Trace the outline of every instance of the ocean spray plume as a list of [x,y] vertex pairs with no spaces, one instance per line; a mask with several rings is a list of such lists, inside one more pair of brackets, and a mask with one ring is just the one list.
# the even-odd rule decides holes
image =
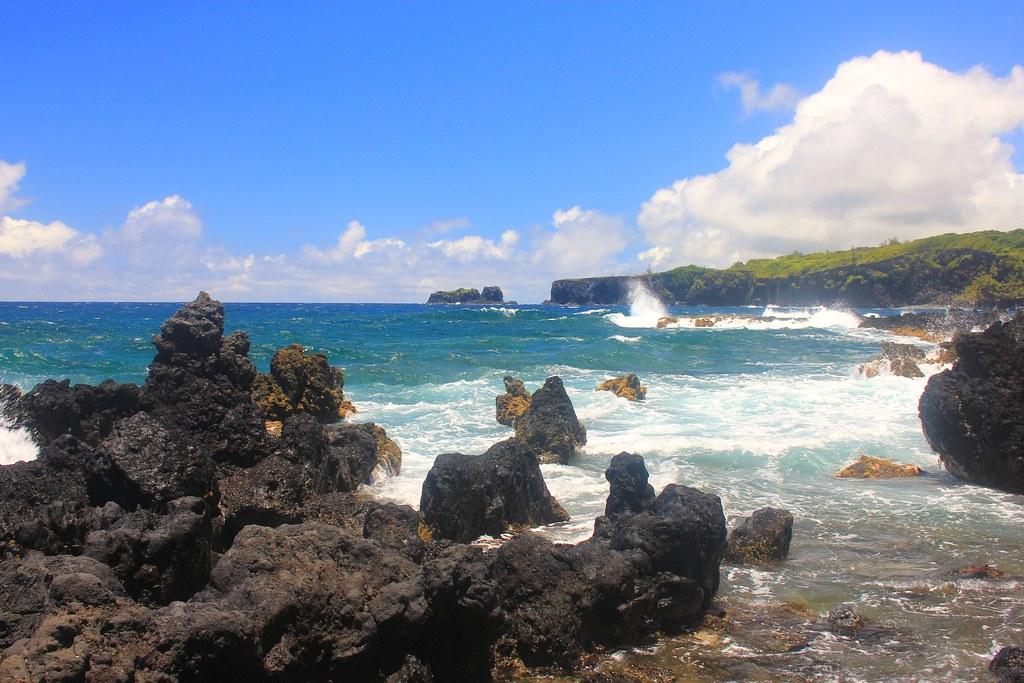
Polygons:
[[631,281],[628,299],[630,308],[628,316],[621,313],[611,313],[603,317],[618,326],[629,328],[655,328],[660,319],[666,317],[668,313],[662,301],[640,280]]
[[21,461],[35,460],[38,455],[38,449],[27,428],[15,426],[10,412],[12,403],[12,398],[3,391],[11,385],[0,385],[0,465],[6,465]]

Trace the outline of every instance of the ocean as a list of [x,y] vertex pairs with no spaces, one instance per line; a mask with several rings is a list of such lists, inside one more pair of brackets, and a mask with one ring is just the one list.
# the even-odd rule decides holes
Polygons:
[[[1014,644],[1024,622],[1024,498],[961,483],[943,470],[923,437],[916,406],[927,380],[858,373],[858,365],[876,357],[890,333],[858,328],[856,312],[824,309],[663,307],[642,294],[629,307],[465,306],[346,304],[227,304],[227,329],[249,332],[254,363],[265,372],[275,348],[298,342],[345,369],[345,394],[359,409],[353,420],[380,423],[404,450],[402,475],[373,485],[372,494],[417,507],[422,483],[436,455],[446,452],[480,453],[512,432],[495,421],[495,399],[507,374],[521,378],[532,392],[550,375],[560,375],[588,434],[587,446],[574,464],[542,466],[550,490],[573,516],[570,522],[541,532],[568,543],[588,537],[608,493],[603,473],[612,455],[624,450],[644,455],[655,489],[675,481],[720,495],[730,524],[764,506],[787,507],[796,518],[791,557],[774,569],[724,566],[719,601],[728,612],[766,615],[781,603],[815,624],[834,606],[850,602],[871,626],[864,636],[847,637],[810,627],[791,648],[740,632],[667,638],[654,647],[610,655],[618,660],[658,666],[685,680],[781,679],[806,680],[984,680],[984,667],[1001,645]],[[150,340],[177,304],[103,303],[0,303],[0,380],[28,388],[49,376],[94,384],[108,378],[142,383],[154,351]],[[924,467],[925,476],[896,480],[840,480],[833,473],[864,453]],[[646,401],[633,403],[594,389],[601,380],[634,371],[648,389]],[[0,463],[34,457],[34,446],[24,433],[0,426]],[[953,569],[986,563],[998,565],[1002,578],[951,578]],[[695,318],[716,314],[736,316],[711,328],[693,327]],[[657,320],[667,314],[682,317],[679,324],[658,330]],[[942,370],[939,365],[923,365],[926,375]],[[900,338],[931,351],[935,345]],[[878,310],[859,314],[894,315],[899,312]]]

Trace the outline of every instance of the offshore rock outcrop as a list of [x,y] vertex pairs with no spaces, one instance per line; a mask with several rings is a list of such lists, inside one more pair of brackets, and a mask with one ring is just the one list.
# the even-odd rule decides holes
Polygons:
[[466,543],[484,534],[496,536],[510,529],[539,526],[569,519],[567,513],[549,492],[543,478],[535,451],[513,438],[494,445],[483,454],[478,456],[455,453],[442,454],[437,457],[423,484],[420,505],[425,535]]
[[529,666],[572,666],[584,651],[596,646],[615,647],[642,642],[657,632],[671,632],[700,621],[719,585],[719,567],[726,540],[725,521],[719,498],[687,487],[669,485],[656,497],[638,482],[646,479],[646,472],[638,473],[634,456],[618,455],[619,465],[605,473],[612,485],[608,508],[621,510],[597,519],[593,538],[574,546],[559,545],[530,534],[518,536],[493,553],[491,573],[510,622],[507,633],[514,653]]
[[730,533],[725,557],[727,561],[738,564],[761,564],[781,561],[788,556],[791,542],[794,518],[789,510],[767,507],[755,511]]
[[642,386],[639,379],[636,374],[631,373],[604,381],[598,385],[596,390],[601,391],[609,391],[613,393],[618,397],[625,398],[631,401],[640,401],[645,400],[647,388]]
[[866,455],[862,455],[854,462],[847,465],[835,473],[834,477],[841,478],[874,479],[885,479],[913,477],[923,474],[923,470],[916,465],[899,463],[888,459]]
[[345,400],[343,392],[344,374],[340,368],[332,367],[324,354],[306,354],[304,348],[297,343],[276,351],[271,361],[269,374],[258,374],[253,383],[252,392],[255,402],[262,407],[269,420],[282,421],[292,415],[303,413],[311,414],[323,423],[336,422],[341,416],[340,412]]
[[507,375],[503,380],[506,392],[496,397],[496,419],[499,424],[510,426],[514,426],[516,420],[527,412],[531,402],[531,395],[526,389],[522,381]]
[[485,286],[482,291],[472,288],[461,288],[454,290],[433,292],[428,298],[426,304],[498,304],[502,303],[515,304],[515,301],[504,301],[502,289],[496,286]]
[[977,484],[1016,493],[1024,493],[1024,400],[1024,315],[1020,314],[1008,322],[996,322],[983,332],[956,335],[953,342],[958,359],[952,367],[930,378],[919,402],[919,413],[925,435],[932,448],[939,453],[943,465],[956,477]]
[[525,444],[538,451],[541,462],[559,462],[567,465],[586,442],[586,430],[578,418],[559,376],[548,377],[543,386],[532,395],[529,409],[515,421],[515,438]]

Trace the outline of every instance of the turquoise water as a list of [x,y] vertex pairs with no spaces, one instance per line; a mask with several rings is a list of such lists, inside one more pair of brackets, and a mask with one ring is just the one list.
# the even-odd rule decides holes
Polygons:
[[[346,369],[346,395],[360,408],[355,420],[381,423],[404,450],[403,474],[373,486],[374,494],[417,506],[421,483],[436,454],[448,451],[476,453],[512,433],[494,421],[494,399],[506,374],[516,374],[533,390],[550,374],[561,374],[590,439],[576,464],[543,466],[549,487],[574,517],[569,523],[543,532],[568,542],[588,536],[608,490],[602,474],[611,455],[625,449],[645,455],[655,488],[677,481],[720,494],[731,522],[763,505],[787,506],[797,519],[791,558],[776,569],[724,568],[721,604],[747,610],[792,601],[814,616],[841,602],[852,602],[885,636],[871,643],[820,632],[798,651],[781,656],[736,636],[717,641],[672,639],[653,650],[625,655],[698,680],[730,680],[718,664],[722,657],[746,659],[769,679],[834,680],[839,670],[850,680],[985,680],[982,669],[998,646],[1018,643],[1024,612],[1019,576],[1024,575],[1024,516],[1021,498],[962,484],[943,472],[921,434],[915,407],[926,380],[881,375],[867,380],[856,367],[876,355],[887,333],[856,329],[856,316],[842,311],[778,309],[671,309],[683,321],[663,330],[654,326],[664,311],[642,296],[631,308],[473,307],[406,305],[228,304],[227,328],[250,333],[253,360],[264,371],[275,348],[298,341]],[[73,382],[142,381],[154,351],[150,339],[176,304],[83,304],[1,303],[0,308],[0,380],[28,387],[47,377],[70,377]],[[928,474],[913,480],[879,481],[836,480],[832,472],[864,453],[921,465]],[[600,380],[635,371],[648,388],[648,401],[634,404],[593,389]],[[995,563],[1006,575],[996,580],[953,580],[943,576],[949,569]],[[718,313],[738,316],[709,328],[693,328],[691,317]],[[11,458],[13,439],[0,437],[0,458]]]

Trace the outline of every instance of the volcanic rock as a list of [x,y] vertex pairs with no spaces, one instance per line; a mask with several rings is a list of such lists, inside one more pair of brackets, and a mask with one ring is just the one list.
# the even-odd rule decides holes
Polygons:
[[636,374],[630,373],[630,374],[607,380],[598,385],[597,390],[601,390],[610,391],[617,396],[632,401],[644,400],[646,396],[646,387],[640,385],[640,381]]
[[569,516],[550,494],[543,479],[535,451],[512,438],[494,445],[480,456],[451,453],[438,455],[423,484],[420,507],[425,527],[430,536],[468,543],[483,534],[498,535],[511,528],[533,527],[567,520]]
[[[573,666],[584,650],[597,646],[615,647],[642,642],[656,632],[672,632],[698,621],[710,604],[719,582],[719,565],[725,546],[725,522],[719,498],[671,484],[657,498],[648,498],[645,483],[638,486],[631,482],[646,482],[646,474],[635,473],[635,460],[619,456],[615,471],[606,475],[615,490],[620,484],[640,493],[632,498],[644,511],[632,512],[629,506],[596,521],[594,537],[576,546],[557,545],[532,534],[521,534],[491,553],[491,574],[510,622],[507,633],[516,655],[528,666]],[[623,501],[631,498],[619,489],[617,499]]]
[[124,515],[109,524],[109,528],[92,531],[86,538],[82,554],[100,561],[111,567],[125,589],[134,599],[146,604],[167,604],[174,600],[186,600],[206,584],[211,565],[211,521],[208,507],[201,498],[187,497],[170,502],[166,516],[142,510]]
[[138,411],[140,390],[135,384],[119,384],[109,380],[95,386],[79,384],[72,387],[69,380],[58,381],[50,379],[39,384],[18,399],[14,410],[15,424],[28,428],[39,445],[47,445],[62,435],[70,435],[90,445],[95,445],[110,433],[115,422]]
[[261,406],[270,419],[281,421],[294,414],[309,413],[322,423],[336,422],[340,416],[339,411],[345,399],[343,394],[344,376],[342,369],[331,366],[324,354],[306,354],[303,347],[296,343],[275,352],[270,364],[270,373],[257,375],[252,390],[254,400]]
[[605,473],[606,478],[610,484],[610,492],[606,502],[605,515],[609,516],[626,512],[635,513],[649,509],[655,500],[655,491],[648,481],[648,474],[642,457],[624,452],[613,457]]
[[887,459],[866,455],[861,455],[858,460],[842,468],[834,476],[838,478],[884,479],[920,476],[924,471],[919,467],[911,464],[902,464]]
[[515,423],[515,438],[538,451],[541,462],[559,462],[566,465],[586,442],[586,429],[578,419],[561,380],[558,376],[548,377],[542,387],[533,394],[529,409]]
[[514,426],[516,420],[528,411],[531,401],[531,396],[521,380],[506,375],[503,380],[506,393],[496,397],[496,419],[499,424],[510,426]]
[[759,564],[783,560],[788,556],[792,535],[793,517],[789,510],[767,507],[755,511],[730,533],[725,557],[727,561],[738,564]]
[[989,671],[995,675],[998,683],[1024,683],[1024,648],[1016,647],[1002,647],[991,661],[988,667]]
[[221,303],[201,291],[196,300],[182,307],[161,326],[161,335],[154,338],[157,354],[150,366],[150,372],[142,391],[140,407],[154,417],[179,429],[201,443],[215,460],[244,466],[253,464],[268,452],[264,413],[252,400],[251,391],[257,372],[247,356],[250,344],[247,335],[239,331],[224,337],[224,309]]
[[216,498],[216,474],[214,465],[205,449],[178,429],[164,424],[144,411],[117,423],[111,435],[94,449],[86,465],[90,500],[97,506],[111,500],[130,510],[140,507],[163,511],[171,500],[187,496]]
[[925,436],[933,449],[939,453],[942,463],[956,477],[977,484],[1016,493],[1024,493],[1024,315],[1019,314],[1009,322],[996,322],[983,332],[957,335],[953,342],[958,358],[952,367],[930,378],[919,402],[919,412]]

